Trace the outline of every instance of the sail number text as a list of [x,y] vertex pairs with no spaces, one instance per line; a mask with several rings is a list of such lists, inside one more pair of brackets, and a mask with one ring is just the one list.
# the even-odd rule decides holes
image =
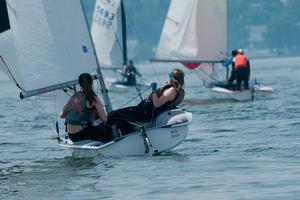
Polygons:
[[99,26],[103,26],[109,29],[110,28],[112,27],[112,24],[114,20],[116,15],[115,13],[101,7],[102,6],[97,6],[96,8],[96,12],[94,16],[94,20]]

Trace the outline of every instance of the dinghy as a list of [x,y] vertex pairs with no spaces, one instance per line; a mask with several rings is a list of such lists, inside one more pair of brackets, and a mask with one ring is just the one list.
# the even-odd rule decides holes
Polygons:
[[124,10],[123,0],[106,1],[100,0],[96,0],[91,27],[91,31],[97,54],[100,63],[101,69],[109,71],[105,77],[104,77],[107,84],[108,89],[112,91],[123,91],[136,86],[139,87],[145,87],[146,85],[145,79],[134,75],[136,81],[132,82],[128,80],[124,73],[124,66],[128,64],[127,47],[126,20],[125,9]]
[[220,83],[210,83],[213,85],[209,85],[205,87],[209,89],[209,93],[212,98],[218,100],[226,100],[243,101],[247,101],[257,99],[261,100],[264,99],[270,98],[271,94],[272,94],[273,90],[271,87],[262,85],[256,82],[252,83],[250,83],[250,89],[246,90],[237,91],[230,88],[228,88],[228,86],[227,82],[224,82]]
[[[91,35],[84,12],[82,0],[6,0],[7,5],[3,5],[2,9],[8,10],[10,27],[4,29],[0,36],[0,66],[21,91],[20,98],[26,98],[50,92],[56,102],[62,99],[61,108],[69,97],[68,92],[75,92],[78,84],[77,78],[80,74],[88,72],[91,73],[97,71],[92,77],[98,81],[101,87],[101,92],[107,112],[111,112],[113,109],[107,91]],[[60,135],[60,129],[57,122],[56,124],[58,135],[57,139],[60,145],[65,148],[70,149],[74,157],[105,156],[142,155],[155,155],[171,149],[183,142],[187,136],[188,132],[188,127],[192,120],[192,114],[184,109],[175,108],[164,112],[158,115],[153,121],[146,123],[132,124],[130,134],[119,137],[114,140],[104,144],[100,142],[87,140],[73,143],[67,138]]]
[[242,101],[257,99],[268,97],[273,91],[271,87],[264,86],[258,83],[252,84],[249,91],[234,91],[227,87],[228,73],[228,67],[226,73],[223,67],[219,67],[222,63],[228,59],[227,39],[228,35],[227,30],[227,0],[176,0],[172,0],[169,9],[165,22],[158,47],[156,53],[156,58],[151,61],[157,62],[179,62],[189,69],[200,72],[200,78],[203,82],[204,87],[208,90],[212,98],[217,99],[224,99]]

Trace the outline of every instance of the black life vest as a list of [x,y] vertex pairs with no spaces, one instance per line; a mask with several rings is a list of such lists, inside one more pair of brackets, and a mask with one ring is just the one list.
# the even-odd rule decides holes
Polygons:
[[[181,87],[179,90],[175,88],[176,89],[177,93],[177,96],[172,100],[167,102],[163,105],[158,108],[155,109],[161,110],[165,110],[177,107],[183,100],[185,96],[185,92]],[[158,97],[160,97],[166,89],[168,89],[172,87],[174,88],[171,84],[166,84],[166,85],[159,89],[157,92]]]

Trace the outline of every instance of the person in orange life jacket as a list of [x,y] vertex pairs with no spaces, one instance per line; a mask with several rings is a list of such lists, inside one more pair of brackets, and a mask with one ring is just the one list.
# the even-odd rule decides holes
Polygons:
[[[155,116],[164,111],[171,108],[175,108],[177,106],[183,101],[185,94],[183,87],[184,83],[184,74],[182,70],[175,68],[169,72],[169,82],[165,85],[157,89],[157,83],[151,83],[152,92],[147,99],[142,101],[136,106],[129,107],[117,110],[112,112],[108,117],[108,122],[106,122],[111,126],[116,123],[118,127],[122,127],[126,125],[127,121],[136,122],[148,122],[152,121]],[[122,130],[122,132],[126,134],[126,130]]]
[[81,92],[75,92],[71,97],[68,102],[64,107],[60,114],[60,118],[65,118],[66,122],[66,126],[69,137],[73,142],[81,140],[90,139],[98,141],[105,142],[111,140],[111,133],[107,127],[102,124],[95,126],[93,124],[96,117],[99,117],[104,124],[107,120],[107,115],[101,104],[99,99],[93,90],[92,86],[93,82],[92,76],[88,73],[84,73],[79,76],[78,81],[81,87]]
[[250,63],[248,59],[244,54],[242,49],[239,49],[238,51],[238,55],[236,55],[234,59],[235,77],[237,81],[237,86],[236,88],[237,90],[241,90],[241,85],[243,81],[245,89],[249,89],[250,68]]

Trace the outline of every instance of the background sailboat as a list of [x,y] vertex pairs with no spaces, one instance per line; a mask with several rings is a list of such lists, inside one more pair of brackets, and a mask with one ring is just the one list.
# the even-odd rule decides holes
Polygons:
[[[4,32],[0,36],[0,58],[0,66],[15,83],[21,91],[20,97],[25,98],[51,92],[54,102],[60,109],[69,97],[67,92],[71,93],[76,90],[77,78],[81,73],[90,72],[96,72],[93,77],[99,81],[103,98],[107,112],[112,111],[112,107],[103,78],[98,59],[96,55],[94,46],[83,8],[82,0],[30,0],[26,1],[20,0],[6,0],[7,4],[2,4],[1,10],[8,10],[9,19],[7,18],[11,28],[2,29]],[[186,138],[188,131],[188,126],[193,118],[191,113],[181,109],[171,109],[159,115],[151,122],[146,124],[132,125],[132,133],[105,144],[93,141],[81,141],[75,144],[69,140],[61,138],[58,130],[58,140],[59,144],[71,150],[74,157],[82,157],[102,155],[151,155],[160,153],[173,148],[182,142]],[[57,104],[57,100],[62,100],[63,104]],[[59,130],[58,123],[56,128]]]
[[[96,0],[91,28],[91,31],[96,50],[98,56],[100,61],[101,69],[110,70],[114,72],[109,78],[107,75],[106,79],[109,84],[115,88],[125,89],[128,85],[124,71],[124,66],[128,64],[127,44],[126,23],[126,19],[124,6],[122,0],[106,1],[100,0]],[[137,85],[145,85],[145,82],[141,78],[137,79]]]
[[219,64],[227,60],[228,51],[227,9],[227,0],[187,0],[183,1],[179,0],[172,0],[169,9],[156,54],[156,58],[152,61],[165,62],[180,62],[187,68],[200,71],[200,78],[203,82],[205,87],[208,88],[213,98],[221,99],[250,100],[257,94],[257,97],[262,97],[270,93],[272,89],[268,87],[264,87],[258,84],[254,85],[252,90],[239,92],[229,90],[220,86],[220,82],[222,83],[228,79],[228,68],[226,72],[219,68]]

